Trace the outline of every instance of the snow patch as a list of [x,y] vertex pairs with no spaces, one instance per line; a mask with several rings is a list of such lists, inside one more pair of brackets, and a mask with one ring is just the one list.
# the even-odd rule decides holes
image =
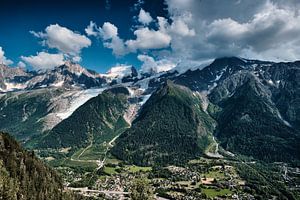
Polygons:
[[58,87],[62,87],[64,83],[64,81],[59,81],[59,82],[51,84],[51,86]]
[[106,74],[102,74],[102,76],[109,78],[115,78],[122,79],[124,77],[133,75],[132,74],[132,66],[130,65],[119,65],[121,66],[116,66],[111,68]]
[[282,120],[284,124],[290,127],[292,127],[290,123],[288,121],[284,120],[280,113],[278,111],[278,117]]
[[271,79],[267,81],[270,85],[275,85],[273,81]]
[[1,89],[2,92],[7,92],[17,90],[25,89],[27,86],[26,84],[20,84],[8,82],[4,82],[4,83],[6,87],[6,89]]
[[142,101],[138,104],[142,105],[146,103],[149,98],[150,98],[151,94],[147,94],[149,95],[145,95],[142,97]]

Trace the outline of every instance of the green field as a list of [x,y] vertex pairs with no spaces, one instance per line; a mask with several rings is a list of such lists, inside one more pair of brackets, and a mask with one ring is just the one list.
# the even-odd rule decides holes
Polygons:
[[204,193],[208,196],[206,197],[213,198],[219,196],[229,195],[233,194],[231,193],[233,192],[228,189],[221,189],[219,190],[211,188],[203,188],[202,191]]
[[90,172],[97,168],[97,164],[95,162],[79,161],[75,161],[68,158],[64,158],[66,159],[57,159],[49,162],[49,164],[53,167],[67,167],[75,169],[80,169],[85,171],[89,171]]
[[218,170],[219,171],[210,171],[207,173],[203,175],[208,178],[223,179],[225,178],[224,173]]
[[104,172],[109,175],[117,174],[119,172],[117,172],[115,167],[109,167],[105,166],[103,169]]
[[152,170],[152,168],[150,167],[143,167],[132,165],[130,166],[126,166],[126,168],[125,169],[130,172],[135,173],[140,171],[147,172]]

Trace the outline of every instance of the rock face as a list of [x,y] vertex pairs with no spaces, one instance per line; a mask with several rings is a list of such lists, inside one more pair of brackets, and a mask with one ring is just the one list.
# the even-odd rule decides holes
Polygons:
[[23,69],[18,67],[9,67],[5,65],[0,64],[0,92],[12,91],[18,89],[23,89],[25,88],[24,83],[32,77],[32,74],[27,72]]
[[74,87],[87,89],[88,88],[97,87],[101,87],[106,83],[106,79],[99,74],[94,71],[86,69],[77,64],[69,62],[66,62],[65,64],[55,68],[51,70],[32,72],[28,72],[21,68],[17,68],[9,67],[4,65],[0,65],[0,92],[5,92],[18,90],[35,89],[47,87],[62,87],[69,88]]
[[106,83],[105,78],[101,78],[100,74],[90,70],[88,70],[80,66],[80,65],[69,62],[67,62],[63,65],[55,68],[55,69],[43,72],[41,72],[35,76],[27,82],[27,88],[31,89],[43,87],[74,87],[85,88],[100,87]]

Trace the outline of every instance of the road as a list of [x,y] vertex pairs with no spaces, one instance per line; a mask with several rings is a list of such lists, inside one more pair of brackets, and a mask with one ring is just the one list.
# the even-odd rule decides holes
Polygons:
[[98,167],[97,166],[97,170],[101,169],[104,165],[105,161],[106,161],[107,153],[109,150],[111,146],[112,148],[112,143],[118,138],[120,134],[119,134],[116,136],[110,141],[108,143],[107,149],[106,149],[104,157],[101,161],[100,159],[98,160],[83,160],[79,159],[86,151],[87,150],[92,147],[93,143],[93,139],[92,137],[90,143],[77,157],[77,159],[76,159],[72,157],[70,159],[71,161],[84,162],[91,162],[96,163]]
[[214,152],[206,152],[206,155],[213,158],[223,158],[223,156],[222,155],[218,153],[219,147],[219,145],[216,141],[214,136],[213,135],[213,140],[215,144],[216,145],[215,150]]

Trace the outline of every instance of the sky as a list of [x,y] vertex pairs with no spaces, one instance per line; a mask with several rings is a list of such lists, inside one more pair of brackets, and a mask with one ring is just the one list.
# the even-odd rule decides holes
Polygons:
[[144,72],[152,71],[157,72],[166,71],[174,68],[181,70],[201,65],[217,57],[232,56],[239,56],[245,58],[278,61],[292,61],[300,59],[300,19],[299,12],[300,0],[158,0],[87,0],[83,1],[59,0],[0,0],[0,62],[7,65],[25,67],[29,69],[40,70],[50,69],[62,64],[67,60],[71,60],[87,68],[103,73],[115,66],[125,66],[132,65]]

